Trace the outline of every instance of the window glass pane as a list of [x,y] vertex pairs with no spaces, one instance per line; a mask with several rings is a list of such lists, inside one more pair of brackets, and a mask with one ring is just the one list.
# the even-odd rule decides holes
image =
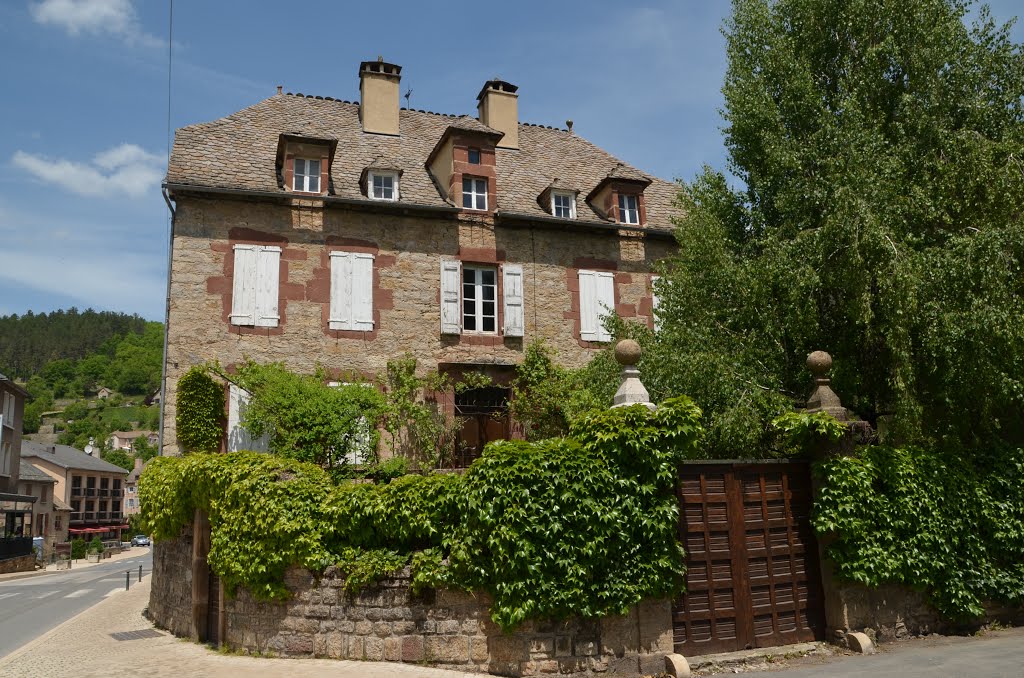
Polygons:
[[479,271],[482,275],[482,280],[485,285],[489,285],[493,286],[495,282],[495,278],[496,272],[492,269],[486,269]]
[[464,316],[464,330],[474,331],[477,329],[476,324],[476,318],[471,312],[467,312]]
[[486,194],[487,190],[487,184],[485,179],[475,179],[475,189],[478,194]]
[[482,312],[485,317],[494,317],[495,313],[495,306],[494,301],[483,301],[482,304]]
[[463,192],[473,192],[473,181],[471,178],[467,178],[463,177]]
[[480,164],[481,161],[480,156],[480,149],[468,149],[468,162],[472,164]]
[[320,192],[320,178],[318,174],[308,177],[308,191],[317,193]]
[[475,207],[474,202],[474,198],[473,194],[468,192],[463,192],[463,207],[471,209]]
[[319,176],[320,172],[320,160],[308,160],[308,174],[313,175]]
[[482,331],[489,332],[495,332],[495,319],[492,317],[485,317],[482,322]]

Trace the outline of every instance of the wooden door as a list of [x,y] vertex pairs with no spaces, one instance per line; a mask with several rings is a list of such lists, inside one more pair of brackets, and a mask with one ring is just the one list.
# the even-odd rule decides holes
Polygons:
[[221,641],[220,634],[220,619],[221,583],[219,577],[214,574],[211,569],[208,576],[208,590],[209,594],[207,610],[206,627],[206,642],[214,646],[219,646]]
[[808,518],[812,499],[808,464],[800,462],[683,464],[680,474],[680,539],[687,552],[687,591],[672,609],[676,652],[691,656],[824,639],[824,619],[816,543]]

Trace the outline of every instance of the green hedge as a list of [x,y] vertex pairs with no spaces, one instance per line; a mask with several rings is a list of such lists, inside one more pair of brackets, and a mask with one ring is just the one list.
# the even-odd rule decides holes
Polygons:
[[176,538],[197,507],[209,512],[212,531],[210,563],[229,591],[243,585],[260,598],[286,597],[284,570],[294,563],[318,572],[333,563],[347,573],[350,591],[411,563],[414,588],[441,585],[488,591],[493,597],[492,618],[506,628],[528,618],[602,615],[623,611],[646,596],[671,595],[681,589],[684,571],[683,553],[676,540],[678,506],[674,494],[676,464],[694,453],[701,413],[687,397],[665,402],[655,414],[639,406],[606,411],[583,419],[570,436],[535,443],[505,442],[491,444],[465,475],[406,476],[382,485],[347,483],[335,486],[319,467],[252,452],[154,459],[141,478],[139,490],[145,523],[157,539]]
[[976,469],[957,455],[876,446],[862,449],[857,456],[837,458],[823,463],[817,469],[823,478],[823,487],[815,504],[813,523],[819,533],[835,537],[827,550],[840,577],[871,586],[894,582],[925,591],[935,608],[949,618],[963,620],[982,615],[984,601],[1024,604],[1024,449],[993,454],[983,469]]

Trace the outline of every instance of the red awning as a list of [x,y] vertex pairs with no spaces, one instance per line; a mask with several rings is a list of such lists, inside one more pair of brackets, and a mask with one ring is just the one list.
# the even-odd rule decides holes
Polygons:
[[74,534],[103,533],[113,531],[120,531],[125,529],[129,529],[130,526],[126,525],[111,525],[111,526],[79,528],[70,528],[68,533]]

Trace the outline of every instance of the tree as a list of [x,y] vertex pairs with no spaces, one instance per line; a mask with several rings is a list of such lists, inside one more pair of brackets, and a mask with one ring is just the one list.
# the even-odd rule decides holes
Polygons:
[[131,471],[134,467],[134,456],[125,450],[119,449],[113,449],[102,453],[101,458],[110,463]]
[[827,349],[835,359],[834,381],[847,406],[871,420],[891,414],[894,433],[904,440],[969,447],[1024,443],[1024,282],[1024,105],[1024,52],[982,7],[972,27],[964,25],[969,3],[956,0],[834,0],[735,0],[726,31],[729,65],[723,90],[729,167],[743,184],[734,189],[723,174],[708,169],[682,192],[683,218],[676,233],[681,248],[660,288],[662,330],[650,346],[650,380],[692,393],[705,411],[711,443],[722,457],[751,453],[750,446],[766,443],[768,419],[810,390],[803,359],[810,350]]

